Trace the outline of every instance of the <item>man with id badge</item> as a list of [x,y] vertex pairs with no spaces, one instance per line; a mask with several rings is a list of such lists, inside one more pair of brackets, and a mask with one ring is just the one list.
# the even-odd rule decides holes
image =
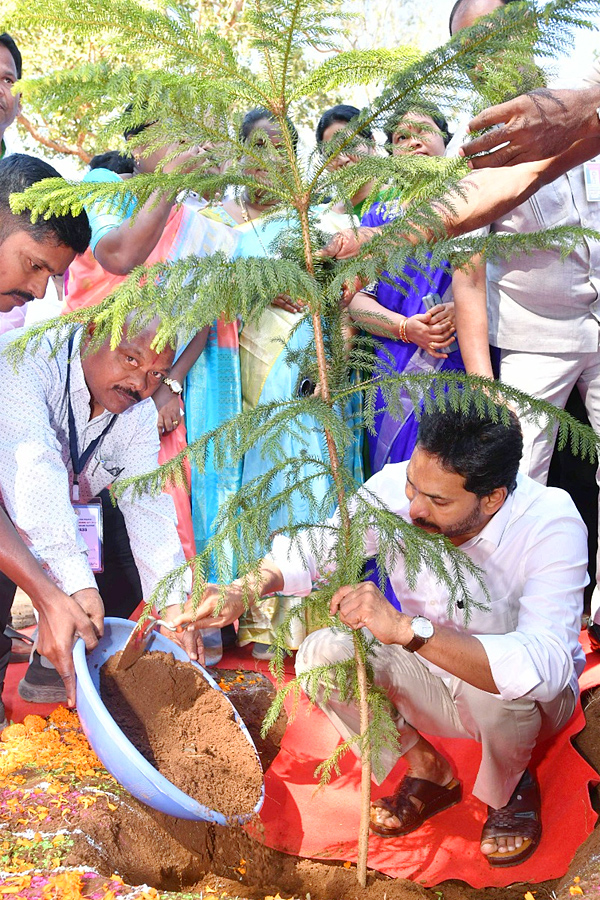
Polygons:
[[[130,616],[142,597],[149,597],[160,580],[184,561],[172,499],[167,494],[135,496],[128,490],[115,510],[105,490],[120,479],[146,473],[157,468],[159,443],[156,406],[149,399],[169,373],[175,351],[168,346],[158,354],[151,347],[158,323],[152,322],[137,334],[129,336],[126,325],[121,343],[112,351],[108,342],[86,353],[93,331],[92,325],[86,334],[80,326],[48,331],[35,351],[27,350],[16,370],[3,352],[19,331],[0,337],[0,414],[12,425],[0,435],[0,489],[2,502],[16,529],[62,591],[77,601],[94,620],[105,615]],[[65,697],[60,677],[36,652],[18,689],[22,698],[36,702],[59,702]],[[14,596],[14,584],[0,574],[0,616],[7,616]],[[179,604],[192,587],[189,571],[172,585],[169,604]],[[127,569],[130,587],[115,591],[116,573]],[[185,647],[193,658],[197,655],[196,641]],[[14,397],[18,396],[21,415],[15,416]]]

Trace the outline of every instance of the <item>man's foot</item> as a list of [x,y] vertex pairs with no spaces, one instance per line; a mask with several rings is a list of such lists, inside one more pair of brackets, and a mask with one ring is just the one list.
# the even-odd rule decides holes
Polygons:
[[39,654],[34,650],[33,658],[23,678],[19,683],[18,688],[19,696],[26,701],[34,703],[66,703],[66,693],[63,682],[57,670],[43,665]]
[[404,835],[416,830],[430,817],[458,803],[462,797],[462,786],[456,779],[452,779],[448,785],[442,786],[430,781],[405,775],[392,796],[379,799],[372,804],[370,827],[377,834],[388,837]]
[[5,712],[5,707],[0,699],[0,733],[9,725]]
[[453,776],[452,770],[446,759],[424,738],[420,737],[418,743],[403,755],[410,767],[392,796],[379,799],[372,804],[370,826],[373,831],[384,836],[395,836],[409,833],[419,828],[424,821],[433,815],[458,803],[462,796],[462,786]]
[[507,867],[520,864],[532,855],[539,845],[542,830],[540,813],[541,803],[539,788],[531,773],[526,768],[507,805],[497,810],[488,807],[488,817],[482,832],[481,851],[487,858],[492,867]]

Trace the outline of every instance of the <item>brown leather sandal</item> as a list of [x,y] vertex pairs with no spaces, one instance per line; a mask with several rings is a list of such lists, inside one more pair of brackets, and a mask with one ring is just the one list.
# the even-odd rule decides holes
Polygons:
[[405,775],[392,796],[378,799],[372,803],[372,809],[383,809],[400,820],[401,825],[394,827],[387,827],[371,820],[370,827],[373,832],[386,837],[405,835],[416,830],[430,817],[458,803],[462,797],[462,786],[455,778],[447,786],[441,786],[430,781]]
[[485,855],[490,865],[494,867],[506,867],[518,865],[530,857],[538,847],[542,834],[541,815],[541,801],[538,783],[526,768],[507,805],[497,810],[488,807],[488,816],[481,835],[481,842],[492,839],[521,836],[524,840],[522,845],[514,850],[502,852],[498,851]]

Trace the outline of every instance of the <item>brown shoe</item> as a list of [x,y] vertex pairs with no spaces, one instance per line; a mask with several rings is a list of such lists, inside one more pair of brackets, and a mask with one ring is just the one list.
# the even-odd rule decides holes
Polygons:
[[541,815],[541,801],[538,783],[526,768],[507,805],[497,810],[488,807],[488,816],[482,832],[481,841],[503,837],[512,837],[521,836],[524,840],[522,845],[514,850],[502,852],[498,851],[485,855],[490,865],[494,867],[506,867],[518,865],[530,857],[538,847],[542,834]]
[[371,820],[370,827],[373,832],[386,837],[405,835],[418,829],[430,817],[458,803],[462,797],[462,785],[454,778],[448,785],[442,786],[428,780],[405,775],[392,796],[379,799],[372,803],[372,809],[384,809],[399,820],[400,826],[387,827]]

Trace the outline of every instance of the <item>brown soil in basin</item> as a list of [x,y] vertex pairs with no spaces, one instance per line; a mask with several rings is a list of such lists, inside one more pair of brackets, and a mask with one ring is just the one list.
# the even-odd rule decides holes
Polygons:
[[205,806],[228,817],[251,814],[260,798],[263,776],[256,754],[235,720],[231,705],[221,692],[211,687],[198,670],[189,664],[176,661],[172,655],[162,652],[145,653],[132,667],[122,671],[117,668],[121,653],[114,654],[103,666],[100,672],[100,693],[107,708],[121,729],[142,755],[178,788]]

